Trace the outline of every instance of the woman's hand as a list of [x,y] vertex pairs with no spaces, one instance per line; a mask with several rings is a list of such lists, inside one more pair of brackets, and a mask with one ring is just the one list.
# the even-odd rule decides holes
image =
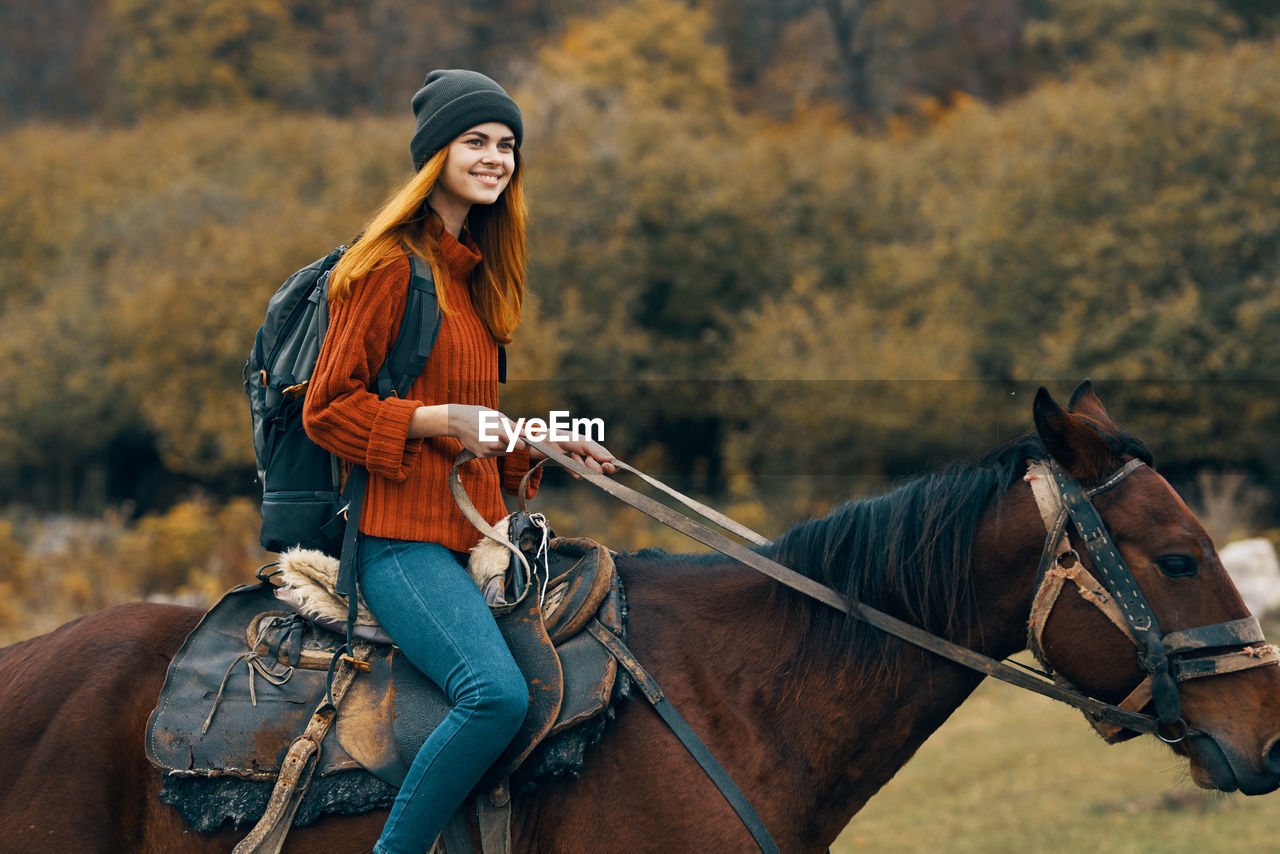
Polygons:
[[506,454],[516,429],[515,423],[496,410],[481,406],[457,404],[448,404],[448,434],[456,438],[464,447],[478,458],[491,457]]
[[[439,404],[417,407],[410,425],[409,437],[429,437],[450,436],[456,438],[464,448],[480,459],[506,454],[516,427],[515,423],[500,412],[483,406],[460,404]],[[524,446],[522,442],[517,442],[516,448]]]
[[[611,474],[617,471],[617,466],[613,465],[614,457],[603,445],[585,438],[565,441],[547,441],[546,444],[556,448],[593,471],[599,473]],[[535,462],[545,457],[542,453],[531,447],[530,452],[531,459]]]

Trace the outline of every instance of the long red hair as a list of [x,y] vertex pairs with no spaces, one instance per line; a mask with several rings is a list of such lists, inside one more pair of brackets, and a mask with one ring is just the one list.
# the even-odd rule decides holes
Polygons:
[[[520,317],[524,296],[527,258],[526,233],[527,211],[522,184],[523,164],[518,148],[515,153],[516,167],[505,190],[492,205],[474,205],[468,215],[467,230],[483,259],[472,271],[466,283],[477,314],[497,343],[509,344]],[[435,215],[426,202],[441,173],[448,153],[448,146],[435,154],[372,215],[360,236],[331,273],[328,298],[332,304],[350,298],[356,280],[412,252],[428,260],[438,282],[447,275],[438,239],[427,225]],[[442,287],[436,290],[442,310],[451,312]]]

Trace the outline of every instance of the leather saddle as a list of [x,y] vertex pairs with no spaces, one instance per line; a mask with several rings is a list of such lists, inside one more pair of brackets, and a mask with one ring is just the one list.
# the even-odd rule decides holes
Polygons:
[[[146,732],[146,752],[151,762],[172,775],[274,780],[279,774],[287,751],[326,695],[331,665],[345,638],[282,606],[271,583],[265,582],[232,590],[208,612],[174,658]],[[600,715],[608,707],[618,681],[616,661],[595,637],[581,630],[594,619],[625,640],[625,598],[608,550],[588,539],[552,538],[545,583],[529,583],[517,601],[494,607],[495,617],[530,688],[530,710],[519,733],[480,784],[491,788],[517,770],[540,744]],[[392,786],[401,784],[414,754],[451,708],[442,693],[391,644],[370,644],[367,671],[358,674],[340,703],[335,723],[321,744],[315,774],[320,778],[362,768]]]

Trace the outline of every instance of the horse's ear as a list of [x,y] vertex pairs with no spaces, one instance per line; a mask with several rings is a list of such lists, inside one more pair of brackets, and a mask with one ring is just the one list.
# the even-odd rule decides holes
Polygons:
[[1084,483],[1096,481],[1115,468],[1119,461],[1119,456],[1108,436],[1116,435],[1118,429],[1093,391],[1090,383],[1086,381],[1075,390],[1066,409],[1061,408],[1043,387],[1038,390],[1033,407],[1036,430],[1046,450],[1071,476]]
[[1040,439],[1051,456],[1065,467],[1069,469],[1075,455],[1065,437],[1070,428],[1068,413],[1062,409],[1052,397],[1046,388],[1042,386],[1038,390],[1034,399],[1033,412],[1035,426]]
[[1102,424],[1114,426],[1113,422],[1102,403],[1094,391],[1091,381],[1087,379],[1078,385],[1071,395],[1067,409],[1069,413],[1085,415]]
[[1105,411],[1085,383],[1073,394],[1070,406],[1074,410],[1080,407],[1085,418],[1078,417],[1073,411],[1064,410],[1044,387],[1039,388],[1034,401],[1033,412],[1036,430],[1046,450],[1066,471],[1077,477],[1083,474],[1075,470],[1094,456],[1102,443],[1100,435],[1087,425],[1086,419],[1093,414],[1086,400],[1091,399],[1105,417]]

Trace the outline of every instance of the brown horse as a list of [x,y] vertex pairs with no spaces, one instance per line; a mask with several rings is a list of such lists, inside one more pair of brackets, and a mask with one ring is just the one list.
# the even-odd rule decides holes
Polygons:
[[[618,560],[631,603],[629,645],[751,800],[783,852],[821,851],[976,687],[980,675],[884,635],[722,557],[641,552]],[[1049,455],[1086,487],[1147,451],[1117,428],[1087,385],[1062,409],[1043,393],[1036,399],[1036,431],[981,460],[920,478],[880,498],[852,503],[788,531],[763,552],[849,596],[999,659],[1022,649],[1046,529],[1024,477],[1028,459]],[[26,852],[71,851],[223,852],[234,846],[238,832],[198,835],[156,797],[161,778],[142,755],[143,731],[170,659],[201,614],[193,609],[139,604],[110,609],[0,652],[0,849]],[[721,796],[647,705],[635,697],[625,702],[578,779],[559,779],[514,802],[513,849],[550,852],[754,850],[750,836]],[[1165,632],[1230,621],[1248,615],[1203,529],[1162,477],[1146,465],[1093,501]],[[1184,683],[1178,690],[1189,736],[1175,745],[1201,786],[1259,795],[1280,786],[1280,668],[1269,666]],[[1040,644],[1054,667],[1077,685],[1109,703],[1121,700],[1143,678],[1132,643],[1071,587],[1051,612]],[[331,817],[291,833],[286,851],[368,852],[386,815]]]

